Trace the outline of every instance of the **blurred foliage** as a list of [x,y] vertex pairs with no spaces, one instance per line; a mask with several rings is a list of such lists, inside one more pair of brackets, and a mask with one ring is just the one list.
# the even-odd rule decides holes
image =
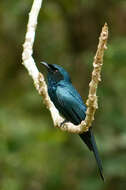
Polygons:
[[99,106],[94,123],[94,130],[101,157],[103,161],[104,172],[107,180],[104,184],[100,179],[93,156],[82,143],[78,136],[66,133],[54,128],[52,122],[49,112],[42,103],[42,99],[37,93],[30,78],[25,69],[21,64],[22,45],[24,40],[28,15],[32,4],[32,0],[0,0],[0,18],[1,22],[0,33],[0,60],[1,64],[0,75],[0,109],[0,190],[40,190],[44,189],[49,190],[65,190],[69,189],[78,190],[110,190],[108,189],[121,190],[126,188],[126,126],[126,48],[126,0],[107,0],[103,1],[99,0],[92,1],[84,0],[44,0],[42,9],[40,13],[34,48],[34,57],[39,68],[42,72],[40,61],[44,60],[50,63],[54,63],[59,64],[68,70],[71,76],[73,82],[85,101],[88,94],[88,86],[91,75],[93,57],[95,53],[101,28],[107,20],[110,32],[109,35],[108,49],[105,54],[104,63],[102,74],[102,82],[98,88]]

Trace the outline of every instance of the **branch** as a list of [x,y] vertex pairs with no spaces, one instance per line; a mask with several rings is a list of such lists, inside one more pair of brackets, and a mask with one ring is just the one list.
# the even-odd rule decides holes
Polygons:
[[106,49],[106,44],[108,36],[108,28],[106,23],[103,28],[99,39],[99,43],[95,58],[94,59],[93,67],[94,67],[92,74],[92,79],[89,85],[90,86],[88,99],[86,104],[87,106],[86,117],[84,121],[82,121],[80,125],[74,125],[71,123],[65,123],[61,128],[60,125],[62,121],[63,123],[64,119],[64,118],[60,116],[59,112],[58,111],[53,104],[50,99],[47,91],[47,87],[43,74],[39,72],[37,68],[34,60],[32,56],[33,50],[33,45],[34,41],[38,15],[43,1],[41,0],[34,0],[32,8],[30,12],[29,17],[25,39],[25,41],[23,45],[23,50],[22,57],[23,63],[22,63],[26,68],[29,74],[32,78],[34,82],[34,84],[39,94],[41,95],[46,106],[50,111],[55,128],[56,127],[60,128],[61,130],[66,131],[73,133],[81,133],[87,131],[91,125],[93,120],[94,120],[94,115],[97,108],[98,108],[97,103],[97,98],[96,93],[99,80],[100,82],[100,77],[101,69],[103,62],[104,49]]
[[101,80],[101,71],[103,63],[104,50],[107,49],[107,45],[106,47],[108,36],[108,27],[106,22],[104,26],[102,29],[102,31],[99,38],[99,43],[97,49],[96,54],[94,58],[93,67],[92,78],[90,83],[89,84],[89,93],[88,98],[86,102],[87,107],[86,116],[85,120],[81,122],[82,128],[82,132],[86,127],[87,129],[91,126],[93,119],[94,121],[94,115],[97,108],[98,110],[98,105],[96,93],[97,92],[98,84]]

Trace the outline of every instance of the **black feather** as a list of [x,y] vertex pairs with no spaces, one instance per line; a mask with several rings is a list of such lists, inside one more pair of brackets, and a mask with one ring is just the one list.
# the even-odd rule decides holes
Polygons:
[[92,132],[92,128],[90,128],[88,132],[85,132],[79,135],[83,141],[88,146],[89,150],[93,152],[98,166],[100,175],[103,181],[105,181],[103,174],[102,162],[101,161],[98,151],[95,140],[94,136]]

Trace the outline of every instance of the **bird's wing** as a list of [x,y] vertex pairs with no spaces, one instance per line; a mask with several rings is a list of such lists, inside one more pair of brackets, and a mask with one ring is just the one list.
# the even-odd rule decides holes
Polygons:
[[66,86],[58,86],[56,92],[57,99],[56,106],[57,108],[60,112],[65,118],[66,120],[70,121],[75,124],[77,125],[78,124],[85,118],[85,114],[86,108],[82,101],[82,99],[80,99],[80,95],[78,93],[74,88],[72,85],[72,87]]

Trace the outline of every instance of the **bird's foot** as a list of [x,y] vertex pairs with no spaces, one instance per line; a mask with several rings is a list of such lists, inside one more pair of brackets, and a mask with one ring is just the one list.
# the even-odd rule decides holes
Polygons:
[[60,127],[61,127],[66,123],[69,121],[65,120],[64,121],[60,123]]

